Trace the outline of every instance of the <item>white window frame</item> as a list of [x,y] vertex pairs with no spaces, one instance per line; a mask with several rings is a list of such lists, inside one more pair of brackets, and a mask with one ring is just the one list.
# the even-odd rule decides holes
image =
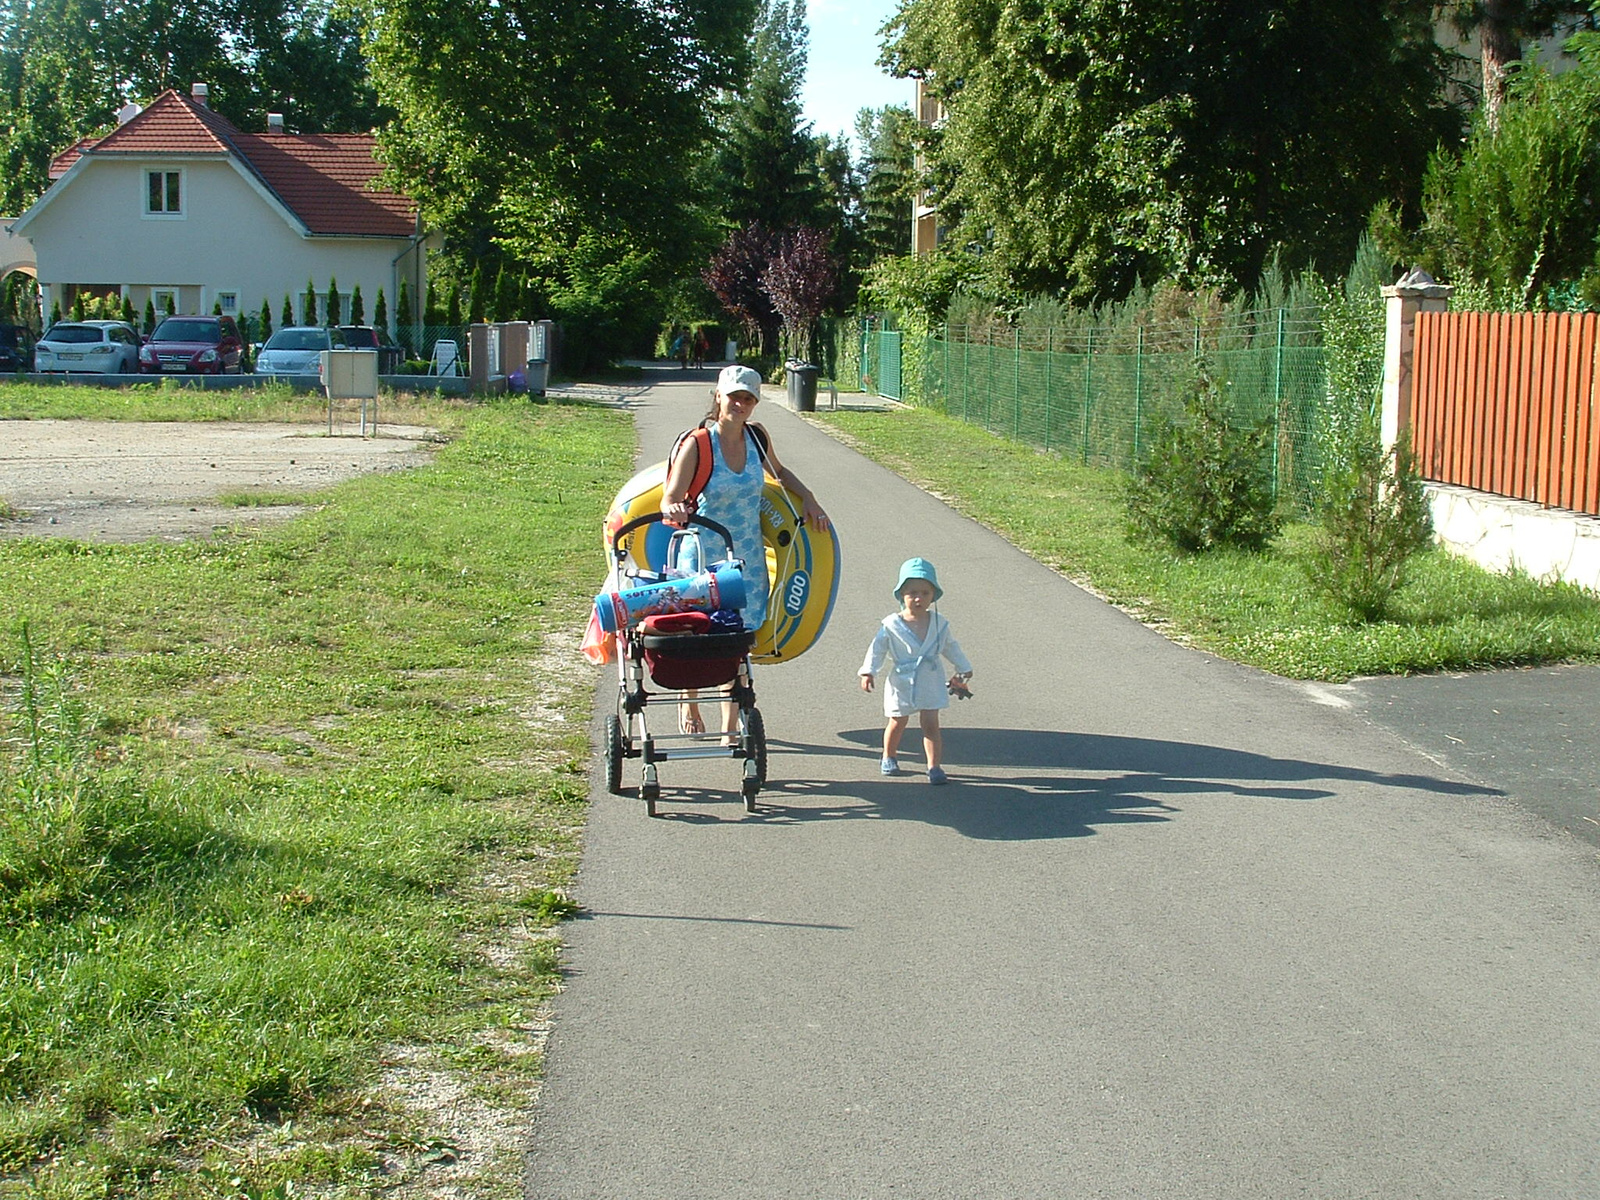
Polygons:
[[[181,168],[174,168],[146,166],[140,173],[141,189],[141,205],[143,218],[147,220],[181,220],[187,217],[187,184],[186,171]],[[163,177],[163,193],[167,187],[166,177],[174,175],[178,176],[178,207],[174,209],[151,209],[150,186],[151,177],[158,174]]]
[[[240,303],[241,290],[234,288],[220,288],[214,290],[213,299],[214,303],[221,305],[223,315],[231,317],[237,322],[241,316]],[[227,300],[232,300],[232,308],[228,306]]]
[[176,314],[181,314],[183,310],[181,304],[181,290],[178,286],[164,287],[151,286],[150,291],[150,298],[158,323],[168,312],[164,301],[169,295],[172,300],[172,311]]

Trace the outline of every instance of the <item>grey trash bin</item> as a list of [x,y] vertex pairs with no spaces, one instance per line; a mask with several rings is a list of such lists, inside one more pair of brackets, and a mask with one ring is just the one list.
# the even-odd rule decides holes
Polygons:
[[532,395],[543,396],[546,391],[548,379],[548,360],[544,358],[534,358],[527,361],[526,368],[527,392]]
[[798,412],[815,412],[819,370],[816,365],[792,359],[786,362],[787,382],[787,403],[792,410]]

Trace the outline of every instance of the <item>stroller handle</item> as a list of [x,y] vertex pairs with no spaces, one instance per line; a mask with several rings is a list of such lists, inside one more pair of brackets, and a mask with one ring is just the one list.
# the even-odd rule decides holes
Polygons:
[[[614,554],[621,554],[620,545],[623,538],[636,529],[653,523],[665,523],[665,518],[660,512],[642,515],[627,522],[612,534],[612,549]],[[711,519],[692,514],[687,519],[686,526],[695,525],[706,527],[721,537],[725,544],[729,558],[734,557],[734,548],[730,531],[723,525]]]

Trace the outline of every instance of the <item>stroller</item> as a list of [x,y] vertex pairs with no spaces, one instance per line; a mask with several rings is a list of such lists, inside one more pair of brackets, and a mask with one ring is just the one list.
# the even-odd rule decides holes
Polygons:
[[[729,758],[743,761],[741,789],[746,811],[756,812],[755,797],[766,782],[767,746],[762,716],[756,706],[749,657],[755,634],[745,630],[737,612],[676,611],[644,615],[640,621],[620,620],[616,631],[619,684],[617,711],[605,719],[605,759],[608,791],[616,795],[629,794],[623,783],[624,759],[642,758],[642,770],[637,793],[650,817],[656,816],[660,790],[656,763],[681,759]],[[627,536],[635,530],[664,520],[657,512],[628,521],[611,535],[613,595],[646,585],[667,583],[680,574],[676,564],[689,539],[699,543],[699,526],[721,537],[726,557],[712,567],[737,568],[730,532],[719,523],[696,516],[689,517],[689,527],[672,535],[661,574],[630,567]],[[696,690],[695,703],[733,702],[737,713],[732,746],[723,734],[652,733],[646,716],[657,705],[677,706],[690,700],[687,691]]]

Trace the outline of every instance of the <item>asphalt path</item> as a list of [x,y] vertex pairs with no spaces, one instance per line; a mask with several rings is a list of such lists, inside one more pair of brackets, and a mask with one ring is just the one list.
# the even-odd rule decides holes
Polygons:
[[[1367,719],[1365,694],[1337,697],[1174,645],[793,415],[771,393],[760,411],[780,454],[817,492],[839,526],[846,570],[827,635],[796,663],[758,669],[756,684],[774,755],[760,813],[744,813],[733,761],[662,763],[662,818],[607,793],[597,774],[567,964],[529,1149],[528,1193],[539,1200],[973,1198],[1593,1197],[1600,1194],[1595,1127],[1600,1108],[1600,879],[1593,850],[1490,785]],[[947,615],[976,669],[973,699],[946,710],[948,787],[930,788],[909,734],[901,779],[877,775],[881,701],[858,691],[854,675],[904,559],[918,553],[938,564]],[[706,383],[667,378],[634,401],[645,463],[705,409]],[[598,712],[615,704],[615,675],[600,678]]]

